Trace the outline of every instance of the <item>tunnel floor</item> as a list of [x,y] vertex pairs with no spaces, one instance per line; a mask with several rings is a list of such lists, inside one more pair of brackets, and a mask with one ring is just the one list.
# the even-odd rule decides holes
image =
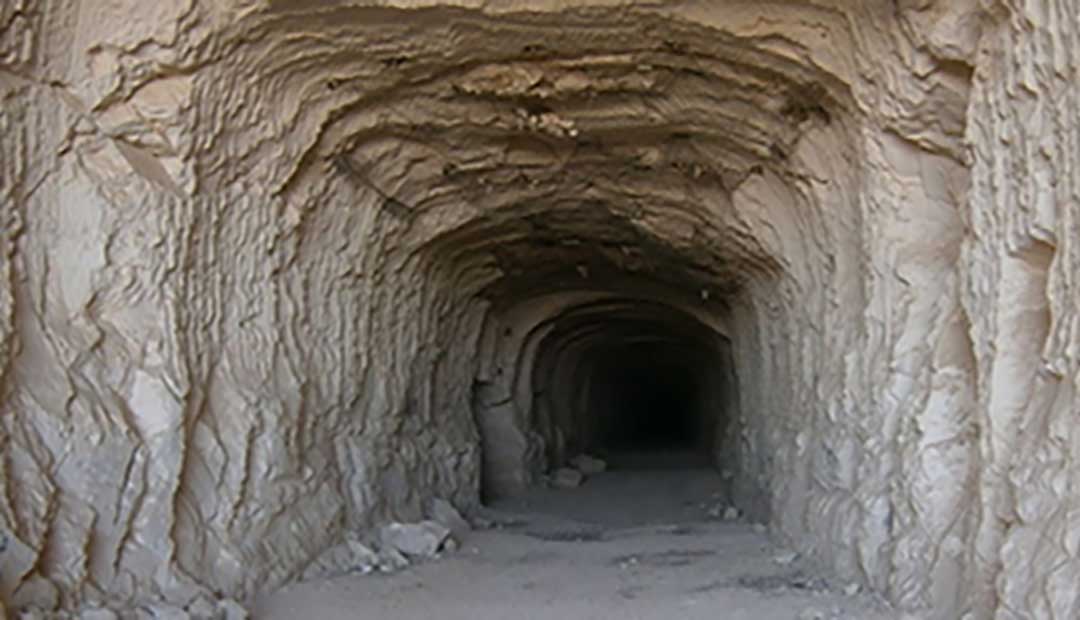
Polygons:
[[708,456],[693,450],[671,451],[641,449],[634,451],[618,451],[604,454],[610,470],[588,478],[581,488],[571,490],[538,487],[518,496],[497,500],[490,504],[493,509],[513,514],[530,515],[543,515],[606,527],[628,527],[685,523],[701,519],[703,513],[726,505],[726,492],[720,476],[708,465]]
[[[845,584],[769,540],[762,527],[739,521],[725,521],[716,514],[721,478],[714,470],[675,462],[677,455],[669,455],[671,466],[619,468],[593,476],[577,489],[535,489],[519,497],[494,503],[484,514],[495,526],[471,532],[458,551],[391,575],[354,575],[293,585],[256,602],[255,620],[380,618],[385,619],[496,620],[515,617],[528,620],[613,619],[838,620],[892,620],[900,617],[866,595],[852,594]],[[631,464],[643,456],[628,454]]]

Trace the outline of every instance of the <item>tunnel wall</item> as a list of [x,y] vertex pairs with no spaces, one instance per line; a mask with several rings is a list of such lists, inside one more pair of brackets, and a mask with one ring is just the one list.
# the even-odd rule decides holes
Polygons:
[[[478,501],[482,460],[474,381],[485,376],[491,305],[480,293],[510,272],[481,252],[428,251],[432,241],[490,209],[498,189],[467,195],[444,191],[423,132],[467,118],[474,134],[498,116],[448,96],[439,108],[407,61],[434,46],[421,31],[435,19],[418,13],[417,29],[358,26],[387,19],[375,10],[318,8],[301,15],[287,4],[51,1],[0,4],[0,392],[2,570],[0,596],[7,606],[73,607],[96,601],[187,600],[207,588],[243,598],[293,579],[340,536],[389,518],[419,519],[429,498],[442,495],[466,510]],[[784,59],[794,81],[822,78],[832,106],[787,110],[800,117],[828,116],[771,152],[767,143],[730,149],[748,162],[721,190],[695,189],[694,202],[724,233],[746,278],[710,315],[730,333],[739,381],[738,481],[745,505],[769,515],[774,532],[899,604],[937,618],[1072,618],[1079,615],[1076,493],[1080,452],[1076,427],[1077,119],[1077,3],[1073,0],[1025,2],[733,3],[633,10],[604,8],[549,19],[618,24],[633,31],[674,19],[715,29],[717,40],[750,58]],[[518,17],[514,3],[472,4],[451,14],[467,24],[460,39],[443,37],[451,62],[470,67],[511,40],[496,24],[544,23],[546,8]],[[654,237],[678,238],[681,218],[656,194],[637,227]],[[604,46],[603,29],[567,29],[568,55]],[[377,165],[359,175],[342,152],[371,134],[364,150]],[[517,164],[461,134],[476,163]],[[748,61],[748,92],[782,77]],[[535,130],[569,135],[564,118],[532,115]],[[523,189],[498,176],[490,184],[523,201],[547,190]],[[417,79],[407,89],[386,80],[395,66]],[[536,458],[539,443],[522,429],[523,454]],[[722,139],[753,141],[731,125]],[[626,179],[623,197],[639,189]]]

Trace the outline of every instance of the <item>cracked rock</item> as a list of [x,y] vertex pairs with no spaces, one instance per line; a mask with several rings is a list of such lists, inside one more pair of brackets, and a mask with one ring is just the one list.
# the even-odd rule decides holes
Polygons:
[[431,514],[432,519],[448,528],[454,538],[459,543],[463,542],[465,538],[472,528],[469,523],[449,501],[439,498],[432,501]]
[[607,467],[606,461],[586,454],[581,454],[571,459],[570,464],[576,469],[586,476],[592,476],[606,471]]
[[394,549],[411,558],[427,558],[434,557],[441,549],[451,533],[450,529],[436,521],[429,520],[414,524],[392,523],[385,526],[380,530],[380,540],[383,546]]
[[559,468],[551,475],[551,483],[553,487],[561,489],[571,489],[580,486],[584,480],[583,474],[579,471],[572,468]]

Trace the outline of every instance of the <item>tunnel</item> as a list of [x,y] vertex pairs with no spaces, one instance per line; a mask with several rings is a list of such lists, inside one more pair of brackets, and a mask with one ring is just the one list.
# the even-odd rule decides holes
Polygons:
[[166,598],[181,607],[206,591],[243,600],[299,580],[333,552],[390,524],[422,523],[442,501],[466,515],[546,485],[585,454],[628,476],[681,467],[715,471],[723,504],[845,580],[927,618],[1080,617],[1075,529],[1077,357],[1076,122],[1076,0],[615,2],[249,0],[65,3],[0,3],[0,404],[0,548],[0,600],[8,607],[75,611],[91,603],[120,608]]
[[[506,425],[499,422],[506,409],[476,402],[482,444],[485,448],[484,497],[522,491],[522,485],[582,454],[603,458],[611,467],[732,467],[736,461],[731,438],[738,422],[735,374],[727,337],[689,313],[659,301],[612,296],[571,306],[533,326],[525,338],[533,358],[514,370],[526,376],[511,381],[524,381],[529,403],[525,435],[537,443],[523,450],[535,452],[534,460],[497,458],[499,447],[513,442]],[[517,480],[517,486],[499,483],[508,479]]]
[[708,386],[703,377],[695,377],[693,362],[682,358],[688,351],[644,343],[634,344],[612,343],[593,371],[590,382],[588,406],[599,419],[595,423],[595,435],[584,443],[586,451],[602,454],[617,450],[655,452],[668,450],[676,452],[707,448],[709,443],[702,440],[711,434],[713,422],[710,418],[715,414],[702,399]]

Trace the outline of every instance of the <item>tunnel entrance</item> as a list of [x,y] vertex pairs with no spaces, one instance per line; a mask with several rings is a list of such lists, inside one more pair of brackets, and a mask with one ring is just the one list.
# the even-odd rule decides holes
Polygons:
[[[611,295],[583,302],[568,302],[559,312],[544,315],[527,329],[492,327],[492,357],[505,362],[489,370],[492,380],[480,383],[474,404],[483,442],[483,495],[486,501],[517,495],[543,483],[562,469],[579,467],[581,456],[602,459],[610,472],[710,468],[717,470],[737,469],[737,394],[729,342],[719,328],[678,307],[652,300]],[[505,316],[528,320],[509,310]]]

